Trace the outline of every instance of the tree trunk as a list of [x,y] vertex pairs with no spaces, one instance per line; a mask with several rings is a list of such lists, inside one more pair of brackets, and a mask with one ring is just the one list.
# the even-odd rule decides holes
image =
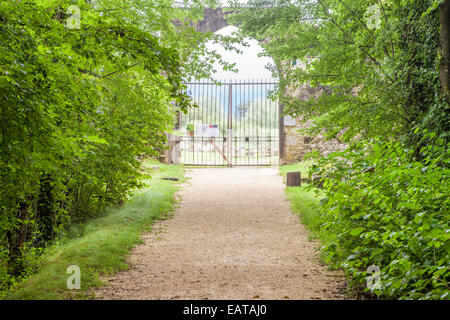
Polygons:
[[450,0],[448,0],[440,7],[440,37],[441,55],[442,57],[440,63],[440,78],[442,85],[443,92],[446,96],[450,102],[450,78],[449,74],[450,64],[450,43],[449,45],[450,38]]
[[52,179],[49,174],[44,174],[41,178],[40,184],[40,188],[38,198],[36,212],[36,218],[37,226],[40,232],[40,236],[37,240],[38,246],[45,246],[46,243],[52,239],[53,235],[53,224],[54,220],[53,203],[52,187],[51,185]]

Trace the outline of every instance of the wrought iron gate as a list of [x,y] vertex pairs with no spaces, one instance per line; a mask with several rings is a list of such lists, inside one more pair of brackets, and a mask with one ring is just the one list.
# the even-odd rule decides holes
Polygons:
[[279,158],[279,115],[278,102],[271,100],[268,96],[270,91],[274,90],[277,83],[266,81],[255,82],[245,81],[216,84],[205,82],[187,83],[188,93],[199,108],[191,108],[188,113],[181,116],[181,128],[184,133],[180,140],[181,162],[186,165],[219,166],[277,165]]

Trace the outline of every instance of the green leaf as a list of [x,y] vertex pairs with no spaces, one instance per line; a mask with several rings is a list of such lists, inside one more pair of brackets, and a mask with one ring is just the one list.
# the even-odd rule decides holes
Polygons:
[[362,227],[358,227],[358,228],[353,229],[350,231],[350,235],[355,236],[359,235],[361,233],[366,229]]

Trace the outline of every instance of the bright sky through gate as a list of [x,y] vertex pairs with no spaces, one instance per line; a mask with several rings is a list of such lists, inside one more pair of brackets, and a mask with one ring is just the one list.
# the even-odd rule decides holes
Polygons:
[[[214,64],[214,69],[217,71],[213,78],[217,80],[252,80],[260,79],[269,80],[273,79],[270,71],[264,67],[268,64],[273,64],[273,60],[268,57],[258,57],[258,54],[264,52],[257,40],[246,38],[245,40],[249,45],[248,47],[240,46],[236,46],[244,53],[240,54],[233,51],[225,50],[221,45],[210,42],[207,43],[207,48],[216,50],[222,57],[225,61],[236,64],[235,68],[238,69],[238,73],[222,70],[222,67],[218,63]],[[236,31],[239,29],[231,25],[224,28],[216,32],[217,34],[226,35],[231,35],[231,33]]]

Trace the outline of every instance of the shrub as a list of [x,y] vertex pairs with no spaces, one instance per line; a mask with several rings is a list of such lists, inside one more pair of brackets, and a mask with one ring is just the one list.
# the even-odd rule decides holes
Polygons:
[[381,271],[379,287],[372,292],[380,298],[407,299],[449,299],[450,258],[449,193],[449,146],[433,133],[425,135],[421,144],[425,146],[419,150],[408,149],[401,142],[384,142],[374,141],[370,147],[362,143],[358,143],[344,151],[334,153],[326,157],[316,157],[317,161],[310,169],[310,174],[322,176],[324,190],[327,197],[320,209],[324,219],[322,227],[335,236],[332,243],[322,248],[328,261],[345,270],[352,288],[364,288],[365,293],[369,291],[365,284],[369,275],[367,268],[372,265],[377,265]]

